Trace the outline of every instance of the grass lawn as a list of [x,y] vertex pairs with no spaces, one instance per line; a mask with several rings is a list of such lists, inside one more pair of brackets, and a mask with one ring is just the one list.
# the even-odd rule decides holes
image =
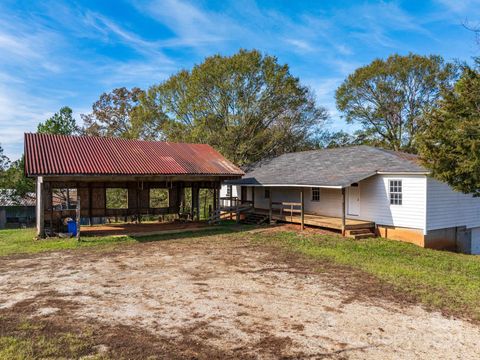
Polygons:
[[[66,331],[56,334],[52,332],[47,337],[46,324],[36,321],[24,320],[19,323],[12,322],[7,318],[0,317],[0,321],[4,322],[3,326],[5,326],[11,334],[11,336],[0,336],[0,359],[18,360],[37,359],[41,359],[78,358],[89,354],[89,351],[92,345],[92,332],[85,331],[74,333]],[[102,356],[88,357],[93,360],[101,360]]]
[[35,239],[35,229],[10,229],[0,230],[0,257],[13,254],[34,253],[91,247],[109,247],[121,244],[184,238],[234,232],[251,227],[247,225],[235,226],[235,222],[228,221],[221,225],[203,230],[189,231],[172,234],[140,236],[98,236],[82,237],[79,242],[74,238],[66,239],[54,238],[38,240]]
[[264,242],[281,246],[284,250],[299,253],[314,259],[325,260],[359,269],[393,285],[398,289],[412,295],[422,303],[432,308],[439,309],[455,314],[462,314],[480,322],[480,256],[459,254],[450,252],[425,249],[406,243],[382,239],[372,239],[360,240],[346,239],[335,236],[308,234],[304,235],[294,232],[274,232],[256,235],[256,241]]

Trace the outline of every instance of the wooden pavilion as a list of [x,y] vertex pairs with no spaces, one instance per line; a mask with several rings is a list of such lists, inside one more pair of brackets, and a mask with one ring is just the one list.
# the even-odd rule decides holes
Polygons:
[[[168,214],[185,215],[185,190],[189,188],[191,201],[188,217],[193,220],[199,220],[200,214],[199,193],[201,189],[213,189],[213,212],[217,213],[221,183],[225,180],[239,179],[244,173],[207,144],[191,144],[92,137],[39,134],[27,133],[25,137],[25,175],[36,179],[37,204],[36,209],[37,236],[44,237],[46,228],[53,232],[61,227],[62,221],[68,217],[75,218],[77,210],[81,218],[86,219],[92,224],[95,218],[122,217],[136,218],[138,222],[145,215],[164,215]],[[78,206],[78,210],[69,207],[65,208],[54,206],[53,195],[56,189],[69,189],[76,197],[75,202]],[[120,208],[108,208],[107,203],[108,189],[125,189],[128,206]],[[168,193],[168,203],[161,207],[152,207],[150,199],[152,189],[166,189]]]

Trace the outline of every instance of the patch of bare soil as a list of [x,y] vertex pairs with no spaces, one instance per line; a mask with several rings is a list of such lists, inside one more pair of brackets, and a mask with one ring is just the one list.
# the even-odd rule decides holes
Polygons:
[[[84,250],[0,259],[0,315],[12,325],[27,317],[30,321],[45,322],[53,334],[65,327],[72,329],[85,327],[93,330],[88,351],[95,351],[100,347],[113,358],[135,358],[204,359],[236,358],[289,359],[409,359],[413,358],[434,359],[445,358],[477,359],[479,351],[480,328],[474,324],[424,310],[410,299],[367,275],[327,263],[322,264],[286,254],[276,249],[255,245],[248,241],[248,233],[137,244],[120,247],[113,251]],[[1,336],[8,334],[14,328],[0,325]]]

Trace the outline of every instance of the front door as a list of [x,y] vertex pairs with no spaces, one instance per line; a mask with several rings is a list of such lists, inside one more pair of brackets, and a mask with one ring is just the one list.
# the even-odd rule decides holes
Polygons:
[[350,215],[354,216],[358,216],[360,211],[360,190],[358,184],[352,184],[348,189],[348,201],[347,214]]

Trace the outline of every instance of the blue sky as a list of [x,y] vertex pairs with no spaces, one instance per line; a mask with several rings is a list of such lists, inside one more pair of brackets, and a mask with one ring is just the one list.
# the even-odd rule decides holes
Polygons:
[[43,121],[64,105],[72,107],[77,118],[82,113],[88,113],[92,104],[101,93],[122,86],[147,88],[183,68],[188,68],[215,53],[232,54],[240,48],[255,49],[278,57],[279,61],[290,65],[292,73],[315,92],[318,103],[329,109],[332,128],[350,130],[341,119],[335,108],[334,91],[344,78],[357,67],[366,64],[378,57],[384,58],[393,53],[440,54],[447,60],[456,59],[470,61],[472,57],[480,55],[480,46],[475,41],[474,35],[463,27],[461,23],[480,24],[480,0],[392,1],[262,1],[247,0],[193,1],[179,0],[55,1],[20,1],[0,0],[0,143],[10,158],[19,158],[23,149],[23,132],[35,131],[38,122]]

